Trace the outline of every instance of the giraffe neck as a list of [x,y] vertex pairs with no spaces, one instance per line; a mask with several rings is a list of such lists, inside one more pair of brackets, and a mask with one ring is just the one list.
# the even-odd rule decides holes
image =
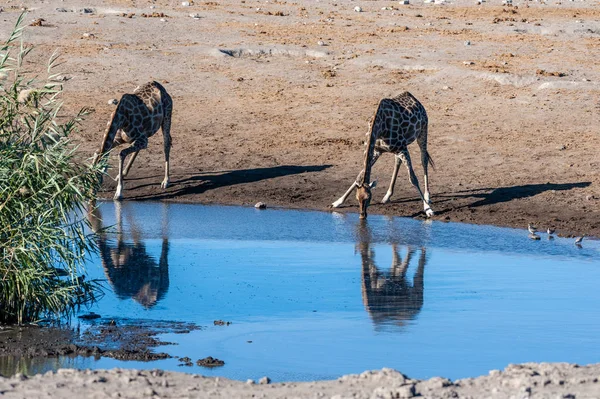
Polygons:
[[105,132],[100,150],[95,156],[93,164],[96,164],[98,162],[102,155],[109,151],[112,147],[117,132],[121,127],[123,108],[123,100],[122,98],[117,107],[117,108],[113,113],[111,119],[107,128]]
[[373,117],[369,131],[365,154],[363,169],[362,179],[358,182],[360,186],[361,185],[370,183],[371,168],[372,164],[371,160],[373,156],[375,145],[376,140],[374,127],[376,122],[379,109],[379,106],[377,110]]

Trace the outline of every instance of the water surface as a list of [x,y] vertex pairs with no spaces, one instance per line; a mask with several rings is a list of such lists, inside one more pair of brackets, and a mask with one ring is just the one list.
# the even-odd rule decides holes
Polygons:
[[[548,239],[544,233],[540,241],[530,240],[525,230],[415,220],[371,215],[366,224],[359,221],[356,214],[349,214],[158,203],[107,203],[100,204],[98,215],[106,226],[113,226],[113,232],[99,236],[100,254],[87,265],[91,277],[106,279],[107,292],[104,298],[90,309],[104,317],[194,322],[204,328],[187,334],[170,334],[160,337],[179,345],[157,348],[176,356],[187,356],[195,360],[211,355],[227,362],[223,368],[180,367],[177,358],[152,362],[124,362],[111,359],[66,359],[63,366],[86,368],[159,368],[239,379],[257,379],[265,375],[276,381],[331,379],[350,373],[391,366],[416,379],[441,375],[452,379],[480,375],[513,363],[534,361],[590,363],[600,361],[600,291],[597,287],[600,280],[599,243],[585,240],[583,248],[577,248],[571,239]],[[36,369],[45,370],[61,366],[55,358],[50,365],[36,365]],[[230,326],[214,326],[213,320],[231,321]]]

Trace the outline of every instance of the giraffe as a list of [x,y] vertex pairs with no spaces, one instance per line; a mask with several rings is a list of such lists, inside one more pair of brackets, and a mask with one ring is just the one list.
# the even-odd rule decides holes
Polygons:
[[[161,184],[162,189],[169,187],[169,156],[171,145],[170,129],[171,125],[171,116],[173,104],[171,97],[163,86],[157,82],[153,81],[137,87],[132,94],[124,94],[121,98],[107,125],[100,150],[94,154],[93,164],[96,164],[102,156],[113,148],[125,143],[133,144],[119,153],[119,166],[116,192],[113,200],[122,200],[123,180],[127,175],[140,150],[147,148],[148,139],[162,127],[164,145],[165,167],[165,177]],[[130,154],[132,154],[124,170],[123,166],[125,159]]]
[[88,208],[88,219],[92,228],[99,251],[100,259],[107,279],[112,286],[116,296],[122,300],[131,298],[147,309],[152,308],[165,296],[169,288],[169,265],[168,261],[170,245],[166,231],[166,225],[163,215],[163,234],[160,258],[156,261],[147,249],[141,234],[133,218],[128,217],[130,234],[132,242],[125,239],[121,202],[115,202],[116,230],[116,241],[110,238],[103,223],[102,214],[99,207],[92,205]]
[[[391,198],[401,162],[405,164],[408,170],[410,182],[417,190],[423,203],[427,217],[432,217],[434,213],[430,206],[430,198],[428,182],[428,165],[435,166],[427,150],[427,138],[428,118],[424,107],[410,92],[404,92],[393,98],[385,98],[380,101],[376,112],[371,121],[370,130],[367,134],[368,138],[363,167],[356,179],[347,191],[336,201],[332,203],[333,209],[341,206],[354,189],[357,189],[356,197],[359,203],[360,218],[365,220],[372,195],[370,190],[375,187],[376,181],[370,182],[371,169],[379,157],[384,152],[389,152],[395,155],[396,161],[389,188],[382,201],[383,204],[388,203]],[[421,151],[421,159],[424,171],[424,181],[425,193],[421,191],[418,180],[414,172],[407,146],[416,139]]]
[[379,268],[375,260],[375,252],[371,245],[372,241],[372,230],[361,220],[357,226],[357,241],[356,248],[360,254],[362,267],[361,280],[361,290],[364,307],[376,327],[392,323],[402,327],[411,320],[415,319],[422,309],[424,295],[424,271],[427,260],[426,247],[421,247],[416,269],[412,279],[412,285],[407,274],[416,250],[408,244],[406,248],[406,253],[404,257],[400,256],[399,246],[393,239],[391,244],[392,254],[392,264],[388,271]]

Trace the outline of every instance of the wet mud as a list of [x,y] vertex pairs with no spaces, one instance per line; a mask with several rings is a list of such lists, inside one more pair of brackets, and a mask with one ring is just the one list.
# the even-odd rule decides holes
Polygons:
[[[5,326],[0,329],[0,358],[43,358],[65,356],[75,357],[79,356],[100,358],[105,357],[123,360],[150,361],[171,358],[172,356],[155,348],[173,344],[161,340],[158,335],[168,333],[175,333],[184,334],[200,328],[190,323],[144,320],[106,319],[97,319],[87,326],[67,327],[48,326],[40,325],[12,326]],[[9,374],[12,370],[0,368],[0,374]]]

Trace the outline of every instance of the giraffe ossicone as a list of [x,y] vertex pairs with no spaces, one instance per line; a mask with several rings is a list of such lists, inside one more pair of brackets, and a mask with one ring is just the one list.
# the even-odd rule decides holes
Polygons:
[[[167,188],[170,182],[169,177],[169,159],[171,144],[170,128],[173,104],[172,99],[163,86],[157,82],[153,81],[137,87],[132,94],[124,94],[121,98],[109,121],[99,152],[95,153],[93,163],[97,163],[100,158],[113,148],[126,143],[132,145],[119,152],[119,168],[117,178],[117,187],[114,198],[116,200],[121,200],[124,186],[123,180],[127,175],[140,150],[147,148],[148,139],[161,129],[163,134],[165,163],[165,175],[161,185],[163,189]],[[123,170],[123,166],[125,159],[131,153],[130,159]]]
[[[435,214],[431,208],[428,177],[428,165],[433,166],[433,162],[427,150],[428,117],[424,107],[410,92],[405,92],[393,98],[381,100],[372,120],[368,136],[363,168],[351,186],[339,199],[332,203],[333,209],[341,206],[352,192],[357,189],[356,197],[359,202],[360,218],[363,219],[367,217],[367,209],[372,198],[370,181],[371,169],[381,154],[385,152],[393,153],[397,158],[389,187],[381,203],[388,203],[393,193],[394,187],[401,162],[405,164],[408,170],[410,183],[416,188],[423,203],[424,210],[428,218]],[[408,146],[416,140],[421,150],[421,160],[424,172],[424,183],[425,193],[422,192],[412,166]]]

